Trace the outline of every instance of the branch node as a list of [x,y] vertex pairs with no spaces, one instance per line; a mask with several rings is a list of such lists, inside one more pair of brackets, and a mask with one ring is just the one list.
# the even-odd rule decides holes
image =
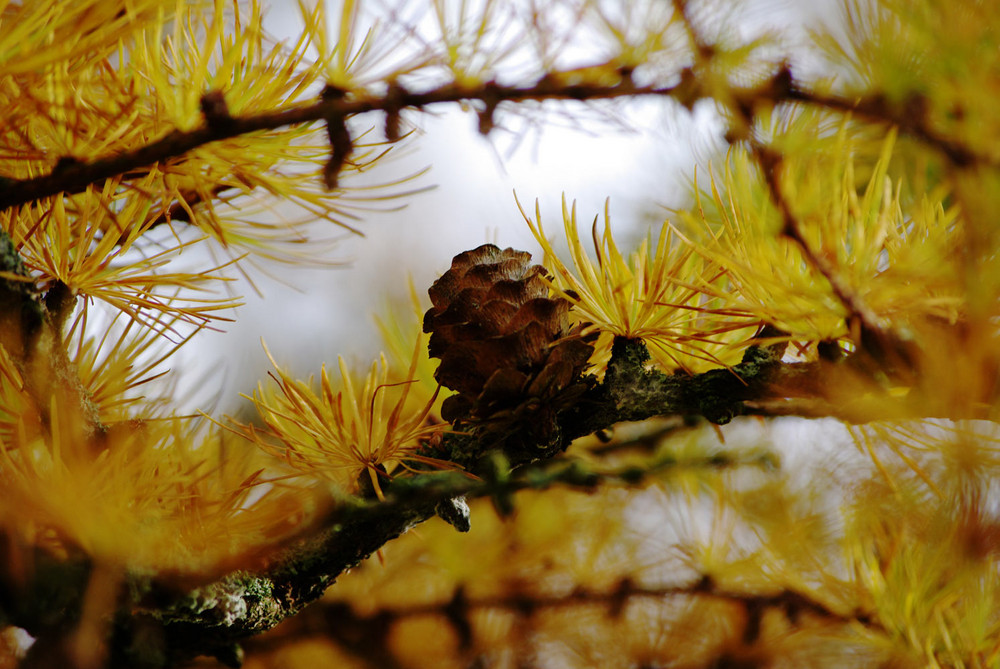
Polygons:
[[439,503],[435,507],[435,513],[443,520],[452,526],[458,531],[464,533],[470,531],[471,527],[470,509],[466,500],[465,496],[457,496],[445,500]]
[[58,175],[63,174],[81,166],[85,163],[78,158],[69,155],[65,156],[61,156],[57,161],[52,170],[52,175]]
[[768,324],[763,326],[754,337],[754,342],[758,342],[774,339],[778,340],[761,346],[760,342],[750,345],[744,353],[741,363],[745,365],[774,365],[780,363],[787,347],[787,341],[785,333],[773,325]]
[[67,317],[71,314],[76,303],[76,295],[66,284],[61,281],[56,281],[45,294],[44,299],[44,304],[46,309],[52,317],[54,327],[57,332],[61,332],[62,328],[66,321]]
[[353,149],[353,145],[344,115],[339,113],[332,113],[326,117],[328,137],[331,147],[331,155],[324,167],[323,175],[325,187],[329,190],[333,190],[339,186],[339,174],[346,163]]
[[686,67],[680,71],[680,82],[673,88],[671,96],[689,112],[693,110],[695,103],[703,97],[700,85],[692,67]]
[[777,101],[783,100],[792,97],[798,93],[798,89],[793,76],[790,66],[787,62],[783,62],[778,70],[772,77],[768,85],[769,90],[772,100]]
[[349,91],[346,89],[330,83],[327,83],[321,92],[320,96],[322,101],[327,102],[337,100],[341,100],[345,98]]
[[500,101],[499,88],[495,81],[489,81],[484,86],[481,99],[486,106],[478,112],[478,131],[481,135],[486,136],[492,131],[495,126],[494,117],[495,111]]
[[513,496],[508,483],[510,479],[510,466],[507,458],[501,451],[492,451],[483,458],[479,469],[482,473],[482,478],[490,484],[490,499],[498,515],[505,518],[513,514],[514,510]]
[[409,91],[397,81],[389,81],[388,89],[383,99],[383,106],[385,114],[385,124],[384,133],[388,142],[397,142],[401,136],[401,111],[406,105],[405,103],[409,96]]
[[215,130],[227,128],[231,127],[234,120],[230,112],[224,96],[223,92],[219,90],[214,90],[204,93],[200,100],[200,108],[208,127]]

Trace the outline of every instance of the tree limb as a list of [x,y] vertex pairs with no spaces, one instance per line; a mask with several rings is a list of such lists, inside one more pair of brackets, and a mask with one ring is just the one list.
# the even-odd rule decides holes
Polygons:
[[562,485],[590,490],[600,485],[633,485],[670,468],[698,467],[774,466],[774,461],[767,455],[734,456],[714,454],[681,462],[666,457],[645,468],[628,467],[606,472],[597,472],[574,460],[556,460],[508,472],[501,457],[491,478],[474,479],[454,472],[424,474],[395,480],[385,488],[385,501],[357,500],[333,510],[323,523],[325,529],[272,557],[271,563],[255,573],[239,570],[209,584],[187,589],[155,581],[134,580],[129,590],[144,593],[121,608],[116,624],[111,656],[113,666],[169,666],[203,653],[225,660],[239,654],[235,649],[240,641],[267,630],[318,598],[340,573],[355,566],[387,542],[434,515],[435,505],[455,497],[489,497],[501,512],[512,509],[512,497],[517,491]]
[[[574,461],[551,458],[521,432],[512,432],[499,444],[493,435],[486,443],[477,443],[475,430],[449,433],[436,455],[462,464],[477,477],[457,472],[428,473],[394,478],[384,487],[385,501],[360,498],[341,499],[323,520],[294,542],[248,566],[204,585],[192,577],[133,575],[123,593],[110,646],[112,665],[154,667],[169,666],[203,653],[235,662],[239,641],[265,631],[319,597],[336,577],[415,525],[435,515],[437,505],[461,497],[489,497],[501,513],[513,509],[512,496],[519,490],[565,485],[587,489],[609,484],[630,485],[667,468],[682,466],[718,467],[774,464],[758,455],[743,459],[712,454],[685,463],[667,458],[644,466],[601,472]],[[577,437],[609,427],[617,422],[666,415],[701,416],[722,424],[741,414],[761,414],[771,401],[780,409],[787,398],[822,398],[827,383],[836,387],[839,374],[858,374],[849,357],[839,362],[782,363],[785,342],[770,343],[778,334],[766,328],[760,333],[763,343],[751,345],[739,365],[695,375],[662,373],[648,368],[649,355],[642,341],[617,338],[603,383],[593,383],[577,404],[559,414],[560,451]],[[19,584],[16,578],[0,589],[0,610],[8,622],[37,633],[53,626],[17,603],[33,599],[60,573],[71,574],[83,589],[90,564],[82,557],[44,571],[45,578]],[[56,614],[64,626],[80,613],[70,601]],[[867,413],[858,412],[855,418],[871,420],[881,403],[866,402]]]
[[48,174],[28,179],[3,179],[0,183],[0,211],[37,201],[59,193],[80,193],[90,185],[115,176],[131,173],[153,164],[177,157],[206,144],[246,134],[332,118],[345,118],[374,110],[389,111],[410,107],[419,109],[434,104],[488,99],[494,106],[500,102],[555,99],[590,100],[627,96],[672,95],[679,87],[636,86],[628,76],[613,85],[565,82],[556,74],[550,74],[530,86],[505,86],[490,82],[475,86],[449,84],[423,92],[410,92],[397,86],[387,95],[359,94],[340,96],[326,95],[317,102],[280,110],[240,116],[227,116],[224,122],[207,117],[203,126],[189,131],[174,130],[142,147],[88,161],[66,161],[58,165]]

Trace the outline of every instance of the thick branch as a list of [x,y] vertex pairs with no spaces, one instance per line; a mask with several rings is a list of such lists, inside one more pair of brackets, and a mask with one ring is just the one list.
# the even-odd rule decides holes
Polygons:
[[[741,459],[711,454],[684,463],[669,459],[602,473],[573,460],[547,460],[511,471],[509,465],[551,457],[519,432],[512,433],[505,442],[477,443],[474,433],[451,433],[442,445],[456,461],[465,462],[480,478],[454,472],[432,473],[394,479],[383,487],[386,500],[356,499],[339,502],[336,509],[299,541],[205,586],[181,577],[155,576],[134,577],[123,595],[111,645],[113,665],[163,667],[206,653],[235,663],[239,641],[265,631],[319,597],[338,575],[459,497],[489,497],[501,513],[513,509],[513,495],[520,490],[565,485],[588,489],[607,484],[633,485],[646,477],[671,467],[718,467],[771,464],[767,458],[752,454]],[[795,397],[821,397],[826,384],[852,372],[852,360],[816,363],[782,363],[784,343],[751,345],[740,364],[697,375],[667,375],[647,368],[648,353],[641,341],[616,339],[604,383],[594,384],[577,405],[559,414],[560,450],[578,436],[609,427],[616,422],[669,414],[702,416],[721,424],[740,414],[758,413],[769,402]],[[29,601],[44,582],[0,588],[0,609],[10,623],[30,628],[41,623],[36,613],[24,612],[17,602]],[[77,559],[62,567],[84,588],[90,565]],[[74,605],[67,605],[61,615],[64,626],[80,614]],[[882,403],[865,402],[870,414]],[[765,329],[760,336],[770,338],[777,334]],[[46,571],[45,581],[53,581],[53,573]],[[46,619],[46,629],[56,624]],[[453,516],[449,522],[464,524]]]
[[[763,346],[756,345],[749,347],[741,363],[730,368],[713,370],[699,375],[668,374],[649,368],[650,354],[643,341],[617,337],[615,341],[603,383],[593,385],[573,407],[559,416],[559,432],[561,440],[542,448],[533,441],[530,429],[508,435],[501,445],[491,440],[484,444],[464,442],[452,447],[446,456],[477,472],[476,460],[481,454],[484,446],[491,449],[500,448],[516,465],[547,457],[564,449],[573,439],[597,432],[619,422],[641,420],[655,416],[672,415],[700,416],[718,424],[724,424],[743,413],[743,402],[763,395],[777,370],[785,347],[785,342]],[[766,328],[760,336],[769,337],[779,333]]]
[[501,456],[489,478],[475,479],[456,473],[427,474],[395,480],[385,488],[385,501],[363,500],[337,508],[324,522],[326,530],[287,549],[255,573],[237,571],[211,584],[188,589],[156,582],[135,581],[129,590],[144,593],[141,599],[123,606],[116,625],[111,664],[127,666],[168,666],[200,654],[210,654],[225,660],[235,658],[239,641],[267,630],[320,596],[339,574],[354,566],[389,541],[434,515],[436,506],[457,497],[489,497],[501,512],[512,509],[512,495],[521,490],[563,485],[587,489],[610,484],[633,485],[668,468],[686,467],[773,466],[768,455],[753,454],[737,457],[716,454],[682,462],[666,458],[643,469],[633,467],[607,472],[596,472],[575,461],[548,462],[509,473]]

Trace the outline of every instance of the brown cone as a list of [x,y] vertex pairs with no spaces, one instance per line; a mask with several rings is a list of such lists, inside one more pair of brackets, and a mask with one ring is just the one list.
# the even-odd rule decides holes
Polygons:
[[544,433],[557,412],[583,390],[580,378],[593,347],[578,336],[579,326],[571,329],[568,316],[570,304],[566,299],[549,297],[543,267],[531,264],[531,254],[488,244],[454,257],[451,268],[434,283],[429,291],[433,307],[425,314],[423,330],[431,333],[428,352],[442,361],[434,377],[443,385],[458,392],[442,405],[442,417],[449,421],[494,424],[522,416],[528,410],[545,419],[536,425]]

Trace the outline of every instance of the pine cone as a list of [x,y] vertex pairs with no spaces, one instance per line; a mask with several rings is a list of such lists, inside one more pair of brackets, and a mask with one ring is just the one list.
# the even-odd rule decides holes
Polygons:
[[433,307],[424,315],[424,332],[430,332],[429,355],[442,359],[434,378],[457,393],[444,401],[441,417],[494,429],[532,414],[530,425],[538,438],[547,439],[555,427],[555,413],[569,405],[585,388],[580,378],[594,347],[579,337],[581,326],[570,327],[568,313],[571,304],[563,298],[549,298],[543,267],[531,264],[531,254],[488,244],[454,257],[451,268],[434,283],[429,291]]

